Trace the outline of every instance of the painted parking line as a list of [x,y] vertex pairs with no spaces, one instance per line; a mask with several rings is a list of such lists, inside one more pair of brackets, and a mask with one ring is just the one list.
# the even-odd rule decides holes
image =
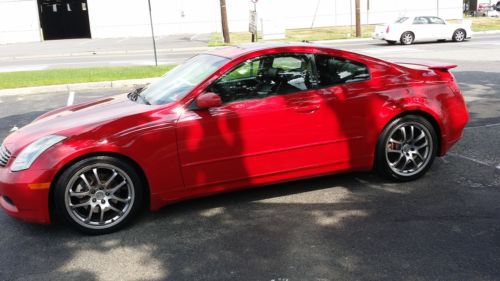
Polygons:
[[500,123],[494,123],[490,124],[482,125],[475,126],[465,127],[465,129],[469,129],[484,128],[495,127],[500,126]]
[[[474,162],[474,163],[489,167],[495,168],[500,170],[500,164],[498,165],[491,164],[474,158],[458,154],[452,152],[448,152],[447,155],[448,156],[450,156]],[[442,158],[445,158],[446,156],[445,157]]]
[[75,93],[74,91],[70,91],[68,95],[67,106],[69,106],[73,105],[75,98]]

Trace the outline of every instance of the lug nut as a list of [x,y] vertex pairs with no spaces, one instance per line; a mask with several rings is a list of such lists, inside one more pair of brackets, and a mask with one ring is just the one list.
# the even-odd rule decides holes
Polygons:
[[93,201],[91,202],[94,202],[95,204],[96,200],[95,198],[91,200]]
[[110,194],[111,193],[106,193],[106,196],[109,196]]
[[104,204],[105,204],[106,201],[105,200],[101,200],[101,203]]

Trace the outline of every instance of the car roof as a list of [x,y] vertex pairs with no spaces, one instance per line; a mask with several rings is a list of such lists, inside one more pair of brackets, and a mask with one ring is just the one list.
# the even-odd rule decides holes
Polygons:
[[289,49],[303,48],[334,49],[327,47],[318,45],[304,42],[297,43],[285,42],[280,42],[276,43],[264,43],[250,44],[246,44],[235,46],[231,46],[222,48],[218,48],[205,53],[208,54],[220,56],[232,59],[248,53],[265,50],[279,48],[291,48]]

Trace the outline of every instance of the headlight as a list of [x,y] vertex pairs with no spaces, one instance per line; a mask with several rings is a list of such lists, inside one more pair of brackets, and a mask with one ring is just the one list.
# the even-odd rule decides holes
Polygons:
[[63,136],[54,135],[50,135],[39,139],[32,143],[22,150],[20,154],[16,157],[11,167],[11,171],[15,172],[28,169],[37,158],[45,151],[52,146],[67,138]]

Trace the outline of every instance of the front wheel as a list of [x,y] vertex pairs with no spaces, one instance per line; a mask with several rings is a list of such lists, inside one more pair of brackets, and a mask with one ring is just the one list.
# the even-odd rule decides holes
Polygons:
[[144,196],[141,179],[133,167],[126,162],[113,157],[103,156],[96,156],[87,158],[77,162],[64,171],[57,182],[54,192],[54,204],[58,215],[66,222],[78,230],[89,234],[96,235],[114,232],[128,224],[141,209]]
[[396,119],[389,124],[384,130],[380,137],[377,145],[375,166],[378,172],[384,176],[397,181],[409,181],[414,180],[422,176],[429,169],[433,162],[437,151],[437,138],[435,130],[428,120],[420,116],[412,115],[408,115]]
[[465,40],[466,34],[464,30],[460,29],[459,29],[455,31],[453,35],[452,40],[456,42],[463,42]]

